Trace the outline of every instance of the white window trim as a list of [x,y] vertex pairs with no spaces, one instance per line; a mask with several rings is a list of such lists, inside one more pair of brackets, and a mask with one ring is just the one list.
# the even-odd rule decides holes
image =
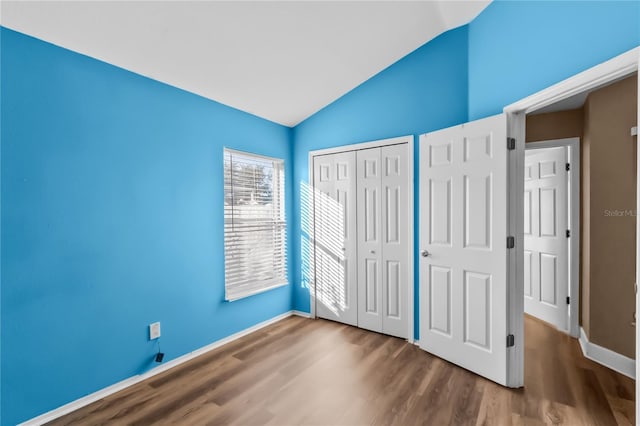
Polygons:
[[[225,301],[231,302],[262,293],[281,287],[288,285],[288,257],[286,228],[287,228],[285,205],[286,189],[286,184],[284,176],[285,165],[283,159],[223,147],[223,162],[226,161],[226,155],[229,154],[233,157],[235,155],[260,161],[276,163],[280,165],[282,176],[282,181],[280,189],[281,206],[282,220],[284,227],[284,236],[282,241],[283,247],[283,257],[281,260],[283,268],[283,272],[282,276],[274,277],[273,279],[265,280],[260,285],[252,286],[242,291],[231,291],[227,279],[227,257],[226,249],[227,239],[226,228],[224,232],[225,250]],[[226,186],[226,175],[222,180]],[[279,183],[273,182],[274,189]]]

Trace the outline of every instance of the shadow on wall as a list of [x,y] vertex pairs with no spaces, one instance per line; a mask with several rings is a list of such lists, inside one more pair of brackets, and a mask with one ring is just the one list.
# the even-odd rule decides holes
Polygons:
[[337,316],[347,308],[347,291],[345,279],[345,254],[343,249],[344,245],[345,219],[343,206],[327,194],[312,188],[307,182],[300,182],[301,209],[302,287],[312,291],[314,278],[317,278],[316,301]]

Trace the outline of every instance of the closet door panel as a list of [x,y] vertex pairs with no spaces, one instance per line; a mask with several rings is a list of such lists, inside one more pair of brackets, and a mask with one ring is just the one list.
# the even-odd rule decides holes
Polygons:
[[380,147],[357,151],[357,225],[358,301],[358,326],[372,331],[382,332],[383,318],[382,283],[383,278],[382,263],[382,229],[381,206],[383,195],[381,189],[382,168]]
[[409,277],[408,246],[410,227],[408,221],[408,146],[404,144],[314,157],[314,189],[316,244],[316,310],[317,316],[404,338],[408,337],[408,306]]
[[413,284],[408,282],[408,234],[409,230],[408,221],[408,198],[407,177],[408,171],[407,144],[381,147],[381,163],[382,167],[381,186],[382,199],[381,203],[382,283],[382,332],[399,337],[407,338],[408,326],[408,286]]
[[357,326],[357,271],[356,260],[357,250],[356,227],[356,172],[355,151],[314,157],[314,202],[315,218],[316,312],[319,317]]

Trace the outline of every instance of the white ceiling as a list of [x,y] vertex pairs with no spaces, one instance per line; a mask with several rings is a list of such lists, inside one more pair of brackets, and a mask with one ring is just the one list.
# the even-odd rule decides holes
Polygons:
[[0,21],[3,26],[101,60],[287,126],[295,125],[425,43],[447,30],[468,23],[488,5],[488,1],[256,1],[1,1]]

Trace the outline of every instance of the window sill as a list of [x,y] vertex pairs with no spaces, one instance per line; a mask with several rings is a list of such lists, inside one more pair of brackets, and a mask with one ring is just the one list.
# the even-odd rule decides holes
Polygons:
[[225,302],[232,302],[252,296],[266,292],[278,288],[283,287],[288,285],[287,281],[283,282],[279,282],[260,289],[250,290],[243,292],[238,293],[231,296],[225,295]]

